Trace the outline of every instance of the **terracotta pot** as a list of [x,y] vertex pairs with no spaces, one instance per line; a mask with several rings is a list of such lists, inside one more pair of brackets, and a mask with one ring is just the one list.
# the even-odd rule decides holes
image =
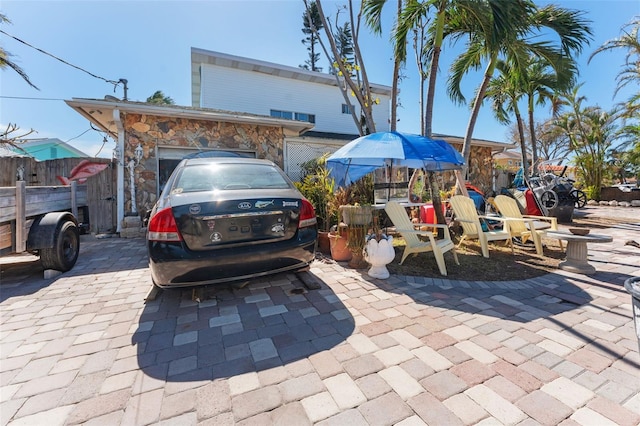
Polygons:
[[349,259],[348,265],[350,268],[357,269],[363,269],[368,267],[368,264],[364,257],[364,255],[361,251],[356,253],[352,252],[352,257],[350,261]]
[[331,254],[330,241],[329,236],[329,232],[323,231],[319,231],[318,234],[318,244],[317,248],[321,253],[329,255]]
[[337,261],[346,261],[350,260],[352,256],[351,252],[347,246],[347,237],[346,233],[342,234],[342,235],[331,232],[328,236],[330,243],[330,249],[332,258]]

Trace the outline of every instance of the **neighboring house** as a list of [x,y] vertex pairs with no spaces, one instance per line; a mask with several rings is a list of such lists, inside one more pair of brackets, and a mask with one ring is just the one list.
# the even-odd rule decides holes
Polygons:
[[[494,163],[496,168],[501,169],[508,171],[512,173],[516,173],[522,166],[522,155],[520,151],[510,150],[505,151],[501,152],[494,155]],[[530,163],[531,158],[528,154],[527,158]]]
[[11,147],[10,149],[17,153],[32,157],[39,161],[43,161],[55,159],[68,158],[78,158],[89,157],[88,155],[65,142],[56,138],[52,138],[46,139],[42,138],[40,139],[27,139],[18,141],[19,148]]

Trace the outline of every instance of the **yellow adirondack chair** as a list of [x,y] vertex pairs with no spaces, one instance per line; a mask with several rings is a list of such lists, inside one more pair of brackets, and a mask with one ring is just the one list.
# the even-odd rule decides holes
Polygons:
[[[442,224],[428,224],[412,223],[404,207],[395,201],[388,201],[385,207],[385,211],[393,223],[398,233],[402,236],[406,243],[400,264],[402,264],[409,254],[417,254],[423,252],[433,252],[441,275],[446,276],[447,272],[443,254],[451,249],[456,264],[459,265],[458,258],[455,249],[455,245],[451,239],[448,227]],[[418,230],[414,228],[422,226],[427,226],[431,228],[440,228],[444,229],[444,239],[435,239],[432,231]],[[424,241],[417,237],[420,235],[428,237],[429,241]]]
[[[463,234],[458,246],[466,239],[475,239],[479,240],[483,256],[489,258],[488,241],[498,241],[503,240],[511,246],[512,254],[514,254],[513,244],[511,234],[509,230],[511,222],[507,219],[499,217],[489,217],[478,215],[474,202],[471,198],[461,195],[451,196],[450,203],[455,214],[455,218],[460,224],[463,230]],[[483,231],[480,219],[489,220],[497,220],[503,222],[503,230],[491,230]]]
[[[557,218],[552,217],[529,215],[523,215],[516,200],[506,195],[497,195],[494,200],[500,214],[505,218],[516,219],[510,222],[510,230],[512,237],[521,237],[523,244],[527,239],[531,238],[535,245],[537,255],[543,255],[542,237],[546,236],[546,229],[557,230]],[[562,241],[560,245],[562,249]]]

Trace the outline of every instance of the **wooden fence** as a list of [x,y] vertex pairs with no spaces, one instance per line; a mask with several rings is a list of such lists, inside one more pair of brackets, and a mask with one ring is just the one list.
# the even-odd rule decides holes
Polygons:
[[105,170],[87,179],[87,201],[89,209],[90,232],[95,233],[114,233],[117,225],[116,202],[116,185],[117,175],[115,166],[110,159],[98,158],[70,158],[50,160],[40,162],[28,157],[0,157],[0,187],[15,186],[17,178],[20,174],[28,186],[45,186],[62,185],[57,176],[68,177],[72,169],[83,160],[110,165]]

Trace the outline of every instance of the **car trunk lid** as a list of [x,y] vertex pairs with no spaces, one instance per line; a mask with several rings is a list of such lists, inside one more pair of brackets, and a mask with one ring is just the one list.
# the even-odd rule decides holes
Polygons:
[[260,244],[293,238],[297,232],[302,201],[300,199],[290,198],[256,198],[243,200],[223,200],[186,203],[173,207],[173,213],[179,230],[187,247],[192,250],[210,250],[248,244]]

